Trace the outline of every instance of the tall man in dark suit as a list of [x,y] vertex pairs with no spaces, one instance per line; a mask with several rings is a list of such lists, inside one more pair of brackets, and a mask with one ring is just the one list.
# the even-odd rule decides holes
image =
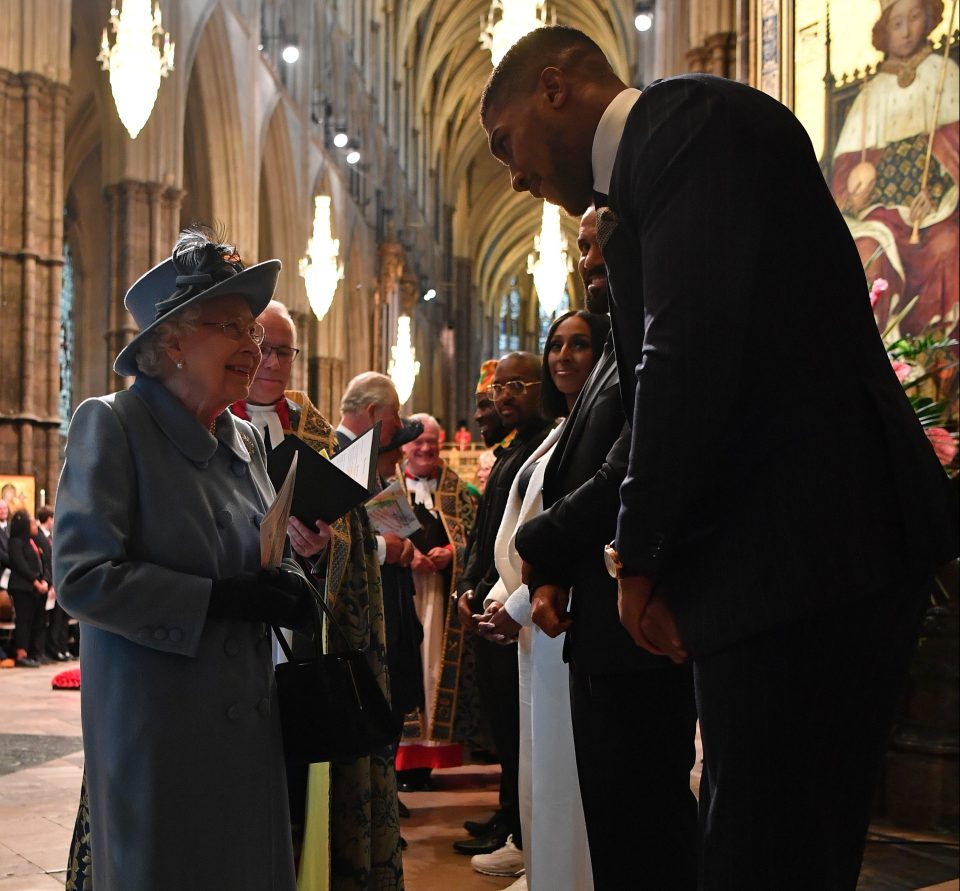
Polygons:
[[[620,619],[638,645],[680,661],[692,655],[705,760],[701,794],[701,886],[708,889],[854,889],[859,871],[872,790],[933,574],[956,550],[956,498],[896,379],[875,328],[857,250],[830,195],[805,132],[790,112],[768,96],[739,84],[699,74],[658,81],[641,94],[620,82],[594,42],[574,29],[555,27],[532,31],[508,52],[486,85],[480,112],[493,154],[509,167],[513,186],[580,213],[597,198],[598,237],[608,265],[614,338],[624,407],[633,429],[610,568],[618,576]],[[785,770],[791,794],[782,793]]]
[[[596,891],[649,887],[665,891],[685,891],[696,887],[696,802],[690,788],[690,772],[694,762],[695,710],[691,667],[638,648],[618,621],[616,583],[605,570],[602,547],[616,532],[620,487],[626,471],[630,437],[622,407],[613,345],[610,341],[570,414],[544,475],[543,512],[520,528],[515,539],[518,552],[530,566],[528,586],[532,593],[534,621],[551,637],[568,628],[564,655],[570,666],[571,709],[578,770]],[[596,211],[591,207],[582,219],[578,240],[581,256],[578,268],[586,286],[586,306],[589,311],[607,313],[607,277],[602,254],[595,240]],[[572,622],[565,612],[572,588]],[[644,708],[624,707],[643,702]]]

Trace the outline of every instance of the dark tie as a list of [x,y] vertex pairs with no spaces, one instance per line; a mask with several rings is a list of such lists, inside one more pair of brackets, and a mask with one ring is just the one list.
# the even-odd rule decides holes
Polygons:
[[595,191],[593,193],[593,199],[594,207],[598,210],[609,205],[609,201],[608,195]]

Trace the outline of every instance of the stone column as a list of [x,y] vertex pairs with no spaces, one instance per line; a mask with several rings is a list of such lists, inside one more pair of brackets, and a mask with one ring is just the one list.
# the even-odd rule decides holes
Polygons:
[[736,56],[736,33],[732,31],[715,33],[705,38],[704,45],[706,68],[707,72],[718,76],[730,78],[735,76]]
[[106,356],[105,381],[107,390],[116,390],[131,382],[115,375],[112,368],[115,356],[138,332],[134,321],[122,303],[127,290],[142,274],[167,257],[178,233],[182,191],[160,183],[125,180],[107,186],[103,191],[108,214],[109,311],[106,338]]
[[59,378],[60,296],[63,260],[63,201],[64,122],[68,90],[64,84],[31,70],[16,72],[0,66],[0,236],[0,436],[0,471],[35,476],[37,493],[41,487],[52,493],[59,473]]

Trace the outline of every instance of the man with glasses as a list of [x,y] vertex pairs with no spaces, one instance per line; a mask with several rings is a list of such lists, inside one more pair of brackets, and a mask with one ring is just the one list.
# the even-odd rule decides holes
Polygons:
[[[474,615],[482,613],[483,600],[499,578],[494,559],[494,543],[514,478],[527,459],[546,437],[553,423],[540,414],[541,358],[528,352],[514,352],[503,357],[498,363],[488,394],[506,431],[515,430],[512,441],[500,454],[491,472],[477,514],[474,540],[465,569],[458,586],[460,592],[459,611],[461,622],[468,630],[476,631]],[[454,849],[460,853],[476,855],[501,852],[497,874],[510,876],[523,874],[518,795],[519,729],[519,683],[516,644],[506,646],[478,638],[475,650],[481,701],[502,764],[499,810],[479,837],[454,843]]]
[[[387,680],[382,588],[375,543],[362,508],[357,508],[329,525],[318,519],[313,530],[292,515],[287,526],[292,548],[327,599],[348,635],[357,637],[357,646],[368,650],[375,672]],[[395,773],[392,756],[385,754],[336,764],[330,768],[330,795],[342,805],[330,819],[330,837],[303,837],[301,858],[310,861],[331,845],[331,863],[342,864],[343,870],[402,875]],[[261,429],[268,448],[279,446],[285,435],[296,434],[315,450],[334,454],[338,445],[338,434],[303,392],[287,389],[298,353],[295,325],[284,303],[272,300],[258,318],[264,333],[260,349],[262,357],[246,401],[233,404],[232,411]],[[307,815],[316,807],[318,816],[327,809],[326,796],[308,797],[307,768],[288,765],[288,783],[296,846]],[[387,804],[371,826],[355,825],[364,797],[371,794]],[[391,852],[378,866],[373,865],[372,851]],[[321,819],[306,820],[307,828],[323,826]],[[358,623],[356,616],[371,616],[370,624]],[[365,845],[354,845],[353,837],[365,837]],[[310,770],[324,773],[326,765],[313,765]],[[294,636],[294,655],[303,641]]]

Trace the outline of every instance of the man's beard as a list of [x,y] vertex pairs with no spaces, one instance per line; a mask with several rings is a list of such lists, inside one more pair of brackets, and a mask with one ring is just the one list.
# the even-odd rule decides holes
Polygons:
[[609,313],[609,306],[608,291],[607,287],[592,290],[588,286],[585,291],[585,307],[588,312],[603,315]]

